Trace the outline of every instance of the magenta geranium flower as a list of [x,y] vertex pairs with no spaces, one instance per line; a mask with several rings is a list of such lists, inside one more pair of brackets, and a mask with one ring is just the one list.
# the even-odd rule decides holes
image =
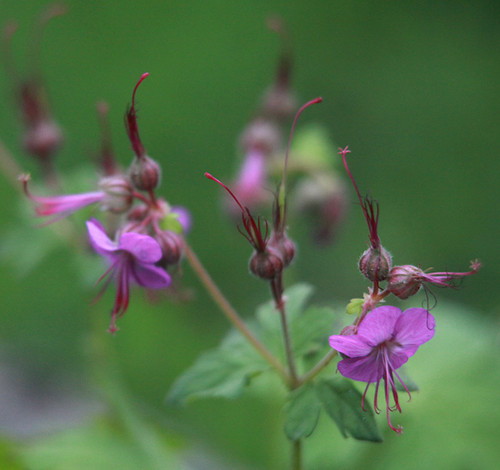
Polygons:
[[117,284],[117,291],[114,306],[111,315],[111,323],[108,331],[113,333],[117,330],[116,319],[124,314],[129,304],[130,290],[130,281],[134,282],[143,287],[154,289],[166,288],[170,283],[171,279],[167,272],[154,264],[162,258],[162,252],[159,243],[149,236],[132,232],[126,232],[121,235],[117,243],[108,238],[101,223],[94,218],[87,223],[90,242],[96,252],[108,259],[110,267],[98,281],[108,277],[108,281],[115,277]]
[[[411,308],[403,312],[398,308],[391,306],[383,306],[375,309],[368,314],[361,323],[355,335],[332,335],[329,340],[331,346],[345,357],[338,363],[338,370],[343,376],[368,383],[363,395],[362,402],[363,407],[367,391],[371,383],[376,383],[374,406],[376,413],[380,411],[378,406],[377,399],[380,382],[383,378],[387,412],[387,418],[390,428],[399,433],[403,430],[401,426],[394,427],[390,421],[389,412],[396,410],[401,411],[395,383],[395,377],[401,383],[411,398],[409,391],[396,371],[417,351],[420,345],[430,340],[434,335],[435,320],[429,312],[422,308]],[[394,405],[390,406],[390,396],[391,392],[394,400]]]

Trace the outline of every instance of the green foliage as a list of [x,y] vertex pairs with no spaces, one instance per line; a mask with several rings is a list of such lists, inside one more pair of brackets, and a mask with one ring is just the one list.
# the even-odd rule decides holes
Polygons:
[[[184,469],[176,453],[163,446],[161,455],[150,455],[138,443],[135,439],[125,433],[110,422],[104,421],[98,421],[89,425],[38,439],[21,446],[18,451],[18,459],[23,468],[31,470],[85,470],[89,469],[98,470],[107,470],[113,468],[119,468],[123,470],[138,470],[146,468],[167,468]],[[151,427],[150,432],[156,432]]]
[[316,428],[318,421],[322,405],[317,396],[313,384],[308,384],[290,393],[290,398],[285,408],[286,414],[286,418],[284,426],[284,431],[289,440],[296,440],[310,436]]
[[[202,354],[196,362],[176,380],[168,396],[168,400],[173,403],[184,403],[197,398],[216,397],[235,398],[240,396],[253,377],[269,370],[269,366],[238,331],[231,331],[217,349]],[[304,283],[292,287],[286,291],[286,305],[295,353],[299,356],[318,350],[318,338],[325,339],[330,331],[331,313],[330,309],[312,308],[303,313],[306,303],[312,292],[312,288]],[[248,326],[270,351],[284,361],[284,352],[280,318],[272,302],[268,302],[257,309],[255,320],[249,322]]]
[[[345,438],[349,435],[357,439],[378,442],[382,440],[374,419],[373,413],[368,404],[366,413],[361,408],[361,395],[354,387],[351,382],[343,379],[331,379],[307,384],[291,392],[285,408],[285,419],[284,428],[286,436],[292,440],[308,437],[312,434],[317,424],[322,407],[336,424]],[[238,332],[232,330],[227,337],[218,348],[202,355],[174,384],[168,396],[170,403],[182,404],[195,399],[213,397],[236,398],[242,394],[255,376],[269,370],[269,366]],[[286,291],[286,305],[292,340],[294,354],[299,363],[309,363],[311,355],[317,360],[319,353],[328,351],[328,337],[331,333],[333,322],[333,310],[322,307],[310,307],[306,309],[306,303],[312,293],[312,288],[304,284],[297,284]],[[252,330],[266,346],[271,351],[284,361],[283,342],[280,319],[272,301],[257,308],[255,321],[250,324]]]
[[365,406],[367,411],[363,411],[360,405],[362,397],[360,393],[354,386],[351,381],[344,379],[337,378],[335,379],[321,380],[317,386],[317,390],[318,396],[331,419],[336,423],[344,437],[351,436],[359,440],[366,440],[374,442],[382,442],[382,437],[375,421],[372,409],[366,401]]
[[268,368],[267,364],[255,358],[245,357],[241,352],[245,345],[243,341],[233,350],[222,347],[204,354],[175,382],[168,396],[168,401],[172,403],[184,403],[198,398],[213,397],[235,398],[241,395],[246,386],[250,383],[251,379]]

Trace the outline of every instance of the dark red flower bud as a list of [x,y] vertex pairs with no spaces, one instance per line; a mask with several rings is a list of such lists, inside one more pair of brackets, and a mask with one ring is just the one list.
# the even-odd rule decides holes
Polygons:
[[133,185],[138,189],[144,191],[152,191],[159,186],[161,179],[161,169],[157,162],[147,156],[143,156],[142,158],[135,158],[129,168],[128,173]]
[[163,256],[160,262],[162,266],[174,265],[179,263],[183,252],[184,245],[184,241],[181,235],[169,230],[165,230],[158,233],[156,233],[154,237],[161,247]]
[[363,275],[371,281],[383,281],[387,279],[392,265],[392,259],[390,254],[381,244],[376,248],[370,246],[362,255],[359,261],[359,268]]
[[284,265],[281,253],[271,247],[267,247],[266,250],[261,252],[257,251],[254,252],[250,259],[249,268],[254,275],[262,279],[271,280],[283,271]]

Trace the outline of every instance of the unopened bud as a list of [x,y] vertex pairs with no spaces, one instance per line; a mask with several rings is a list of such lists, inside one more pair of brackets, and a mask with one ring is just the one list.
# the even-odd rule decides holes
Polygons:
[[248,125],[241,138],[241,145],[244,151],[256,150],[266,154],[271,154],[277,151],[279,148],[281,140],[281,136],[279,130],[275,124],[268,120],[264,119],[257,119]]
[[279,120],[283,120],[289,118],[293,113],[297,106],[297,100],[290,90],[288,86],[273,86],[265,93],[262,105],[262,110],[265,115]]
[[400,299],[406,299],[416,294],[420,289],[423,283],[422,276],[424,273],[421,269],[411,265],[404,265],[400,266],[396,266],[391,269],[388,281],[388,290]]
[[286,268],[292,261],[295,255],[296,251],[295,244],[285,233],[278,237],[274,233],[268,243],[268,247],[271,247],[279,252],[283,261],[283,268]]
[[27,129],[24,134],[23,141],[23,148],[29,153],[43,159],[50,157],[59,149],[63,141],[63,135],[60,127],[53,121],[43,119]]
[[152,191],[159,186],[161,179],[161,169],[158,163],[149,157],[145,155],[139,158],[135,158],[129,168],[128,172],[133,185],[138,189],[144,191]]
[[281,255],[277,250],[267,247],[265,251],[260,252],[258,251],[254,252],[250,260],[249,267],[250,271],[256,276],[263,279],[270,280],[274,279],[279,274],[282,272],[284,265]]
[[102,209],[115,213],[122,213],[129,210],[133,201],[133,187],[130,181],[126,176],[117,174],[116,175],[100,178],[99,186],[106,194],[106,196],[101,203]]
[[392,261],[390,253],[381,245],[376,248],[370,246],[362,255],[359,261],[359,268],[363,275],[371,281],[383,281],[387,279],[392,265]]
[[180,260],[183,252],[184,242],[182,236],[172,231],[168,230],[164,230],[156,234],[155,238],[161,247],[163,256],[160,262],[163,266],[173,265],[178,264]]

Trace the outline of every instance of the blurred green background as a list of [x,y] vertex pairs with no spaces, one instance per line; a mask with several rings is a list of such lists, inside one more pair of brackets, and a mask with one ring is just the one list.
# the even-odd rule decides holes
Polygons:
[[[362,192],[370,191],[381,204],[380,237],[398,263],[462,272],[476,256],[485,264],[480,274],[465,281],[462,289],[436,291],[439,335],[410,364],[412,374],[421,387],[399,421],[408,429],[402,437],[388,435],[383,445],[344,441],[336,429],[323,418],[320,429],[306,444],[306,457],[311,469],[400,467],[425,468],[497,468],[500,411],[494,394],[500,384],[499,351],[500,251],[497,246],[500,230],[498,177],[500,173],[498,128],[500,8],[496,1],[307,1],[186,1],[66,1],[68,13],[50,23],[43,40],[43,67],[54,113],[66,132],[66,143],[58,158],[58,167],[72,178],[90,182],[88,166],[100,142],[94,103],[104,99],[109,103],[114,147],[123,166],[132,156],[123,126],[123,114],[134,84],[144,71],[151,74],[138,93],[141,137],[149,153],[163,165],[162,194],[172,203],[189,207],[195,221],[188,240],[235,306],[247,316],[269,296],[266,286],[247,274],[248,246],[220,211],[220,190],[202,176],[206,170],[228,181],[238,167],[237,138],[255,111],[261,92],[271,83],[280,48],[278,38],[264,26],[269,14],[281,14],[292,32],[294,57],[293,86],[302,102],[321,95],[325,102],[307,111],[299,123],[323,123],[338,146],[351,146],[351,166]],[[218,344],[228,326],[186,264],[183,269],[183,285],[194,298],[187,303],[168,301],[150,303],[137,291],[115,337],[105,334],[112,291],[91,306],[96,290],[91,283],[101,274],[91,264],[85,271],[69,246],[58,246],[30,272],[4,241],[0,269],[2,304],[0,338],[0,416],[2,468],[110,468],[105,462],[87,465],[80,455],[107,453],[124,468],[156,468],[141,457],[168,449],[196,468],[287,468],[288,448],[282,433],[282,395],[258,393],[235,402],[207,401],[178,410],[165,406],[164,395],[175,378],[202,352]],[[367,239],[366,223],[352,197],[351,211],[333,247],[319,249],[310,243],[301,219],[291,219],[290,234],[299,242],[299,254],[289,278],[315,284],[317,303],[337,305],[360,295],[367,288],[355,265]],[[0,176],[0,236],[26,244],[25,259],[34,260],[41,239],[18,213],[25,205],[6,179]],[[5,76],[1,74],[0,136],[25,170],[37,177],[37,168],[19,147],[20,128]],[[22,66],[32,23],[45,1],[0,1],[0,19],[20,21],[12,46]],[[103,419],[111,402],[121,422]],[[103,335],[94,345],[96,322]],[[130,416],[120,411],[122,405],[135,410]],[[172,463],[163,468],[182,468],[180,463]]]

